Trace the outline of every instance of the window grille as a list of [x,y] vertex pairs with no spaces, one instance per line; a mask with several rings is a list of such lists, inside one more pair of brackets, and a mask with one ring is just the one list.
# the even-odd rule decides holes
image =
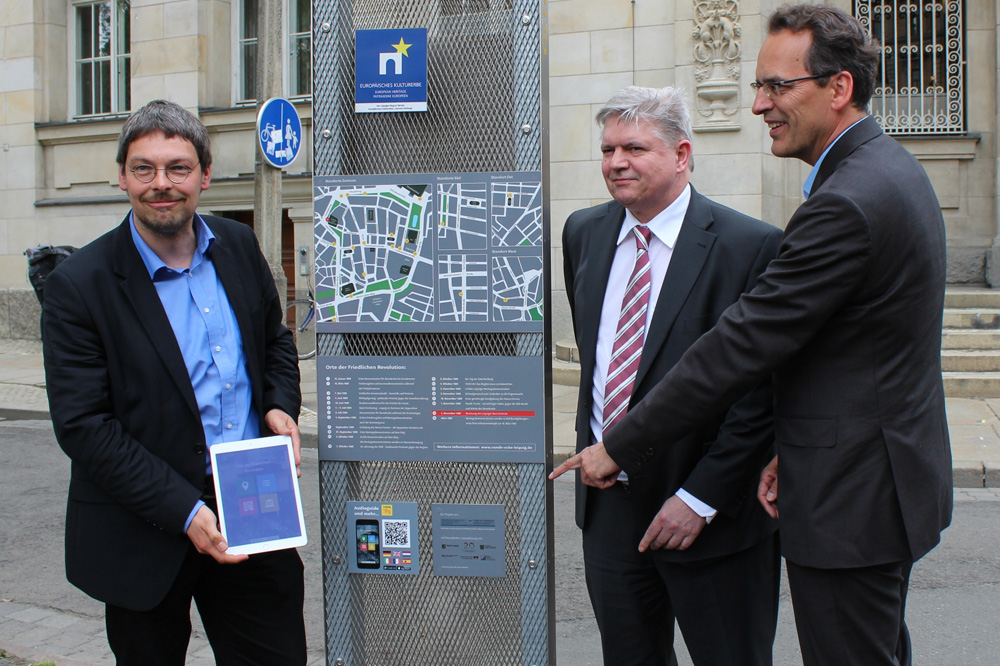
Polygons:
[[106,0],[102,2],[89,2],[74,5],[75,13],[76,43],[75,53],[76,115],[87,116],[127,112],[130,108],[130,84],[131,72],[129,0]]
[[900,0],[856,0],[855,11],[858,19],[882,45],[882,60],[871,105],[871,111],[886,132],[898,135],[965,134],[964,79],[965,75],[964,46],[964,32],[961,0],[931,1],[923,3]]

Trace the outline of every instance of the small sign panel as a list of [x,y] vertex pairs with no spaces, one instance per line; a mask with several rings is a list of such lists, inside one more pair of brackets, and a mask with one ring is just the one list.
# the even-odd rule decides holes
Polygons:
[[432,509],[432,519],[434,574],[435,576],[505,577],[505,538],[504,505],[433,504]]
[[348,502],[346,507],[348,544],[348,573],[375,573],[405,575],[419,575],[419,555],[417,534],[418,520],[417,503],[403,502]]
[[291,164],[299,154],[302,136],[302,125],[298,114],[291,102],[283,98],[271,98],[262,105],[257,118],[257,130],[261,154],[268,163],[277,168],[283,168]]
[[427,111],[427,28],[392,30],[359,30],[355,32],[356,41],[355,62],[356,98],[355,113]]

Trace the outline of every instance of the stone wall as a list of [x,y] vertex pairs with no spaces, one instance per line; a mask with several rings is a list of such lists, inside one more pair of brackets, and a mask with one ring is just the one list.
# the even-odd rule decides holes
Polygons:
[[[594,112],[618,89],[628,85],[684,87],[693,101],[695,163],[693,183],[703,194],[781,227],[799,204],[807,166],[771,156],[763,123],[750,112],[752,81],[766,16],[781,3],[776,0],[709,1],[619,0],[549,0],[547,6],[549,82],[550,208],[552,227],[553,298],[549,314],[556,341],[573,337],[562,277],[561,236],[563,222],[572,211],[606,200]],[[23,249],[43,243],[82,245],[118,223],[129,205],[118,187],[113,148],[123,118],[73,121],[68,79],[71,6],[59,0],[6,3],[0,34],[0,291],[0,335],[29,335],[37,306],[27,283]],[[202,196],[203,211],[249,210],[253,204],[253,107],[234,107],[233,3],[223,0],[148,0],[132,4],[133,108],[157,97],[169,97],[200,113],[210,129],[216,158],[211,189]],[[901,142],[923,162],[939,195],[947,223],[950,282],[1000,284],[1000,261],[993,258],[997,230],[998,16],[996,0],[965,1],[968,137],[907,139]],[[284,201],[295,222],[295,246],[311,246],[311,193],[305,177],[311,171],[310,146],[304,146],[304,156],[288,172]],[[299,109],[307,126],[312,115],[307,103]],[[835,3],[850,11],[850,0]]]

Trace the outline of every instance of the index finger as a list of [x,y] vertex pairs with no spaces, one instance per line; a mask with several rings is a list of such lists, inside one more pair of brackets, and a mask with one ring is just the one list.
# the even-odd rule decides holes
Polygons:
[[[660,534],[661,530],[655,519],[654,520],[647,529],[638,547],[639,552],[645,552],[654,542],[656,538]],[[657,548],[653,547],[655,551]]]
[[550,474],[548,478],[554,480],[568,471],[578,469],[582,466],[582,459],[581,454],[576,454],[565,461],[554,469]]

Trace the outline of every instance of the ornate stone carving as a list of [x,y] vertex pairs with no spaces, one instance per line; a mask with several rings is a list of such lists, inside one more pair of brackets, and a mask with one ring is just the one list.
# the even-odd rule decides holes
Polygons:
[[739,111],[739,88],[741,44],[740,40],[739,7],[737,0],[702,0],[695,2],[694,11],[695,28],[693,32],[696,88],[695,94],[697,111],[707,120],[698,129],[738,129],[739,125],[730,119]]

